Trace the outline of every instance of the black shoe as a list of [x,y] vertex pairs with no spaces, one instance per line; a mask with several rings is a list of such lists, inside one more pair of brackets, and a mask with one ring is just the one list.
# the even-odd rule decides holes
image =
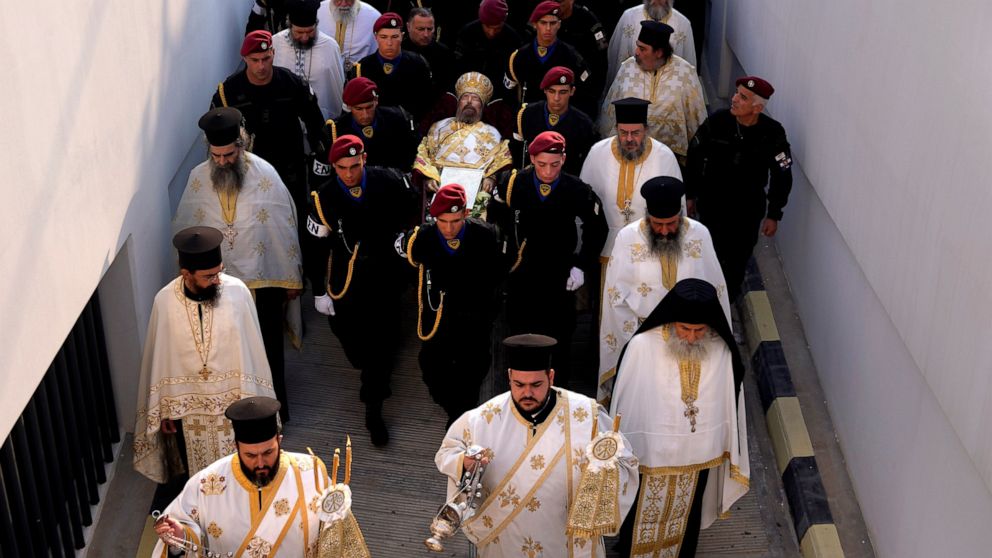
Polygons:
[[380,447],[385,446],[389,441],[389,433],[380,411],[372,412],[371,411],[366,413],[366,426],[369,431],[371,441],[375,446]]

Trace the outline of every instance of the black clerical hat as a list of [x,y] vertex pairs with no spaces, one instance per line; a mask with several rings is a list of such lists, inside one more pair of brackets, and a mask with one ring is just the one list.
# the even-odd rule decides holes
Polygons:
[[178,252],[180,268],[193,272],[198,270],[215,268],[221,264],[222,260],[221,243],[223,239],[222,233],[215,228],[203,226],[195,226],[180,231],[173,237],[173,244]]
[[533,334],[522,334],[509,337],[503,340],[505,363],[507,368],[520,371],[545,371],[550,369],[552,350],[557,343],[555,339],[549,336]]
[[311,27],[317,24],[317,13],[321,3],[317,0],[290,0],[286,5],[290,24],[300,27]]
[[264,442],[273,439],[278,433],[277,415],[281,405],[279,401],[270,397],[256,396],[240,400],[230,405],[224,415],[231,420],[234,430],[234,439],[238,442],[252,444]]
[[643,99],[631,97],[617,100],[612,103],[615,108],[616,120],[616,124],[647,124],[647,120],[648,106],[652,103]]
[[209,111],[200,118],[198,125],[204,131],[209,143],[215,146],[223,146],[232,144],[239,138],[242,115],[239,110],[228,107],[219,107]]
[[682,207],[682,198],[685,193],[684,183],[677,178],[669,176],[659,176],[650,179],[643,184],[640,191],[646,202],[648,214],[653,217],[663,219],[669,218],[679,214]]
[[669,44],[670,38],[674,31],[673,28],[663,23],[652,20],[645,20],[640,22],[641,28],[637,40],[646,44],[655,49],[662,48],[664,45]]

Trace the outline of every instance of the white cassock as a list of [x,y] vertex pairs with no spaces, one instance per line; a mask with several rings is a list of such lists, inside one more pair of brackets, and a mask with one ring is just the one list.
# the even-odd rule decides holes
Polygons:
[[[472,444],[491,449],[494,454],[482,477],[483,499],[473,516],[463,524],[462,529],[468,539],[476,545],[481,558],[516,558],[520,556],[571,557],[577,558],[605,556],[602,536],[593,540],[566,535],[566,523],[570,505],[575,498],[581,475],[584,452],[592,437],[594,421],[598,432],[609,431],[612,421],[593,399],[562,389],[554,388],[558,399],[548,418],[536,427],[522,417],[507,392],[464,414],[450,427],[434,459],[440,471],[449,477],[448,497],[452,497],[463,472],[463,455]],[[637,491],[637,462],[625,445],[619,456],[619,480],[614,489],[618,498],[617,526],[621,525]]]
[[274,64],[288,69],[309,84],[315,94],[322,113],[325,119],[336,119],[340,115],[342,107],[342,97],[345,78],[339,46],[333,38],[322,32],[318,32],[313,46],[308,49],[299,49],[293,46],[289,29],[285,29],[273,36],[273,45],[275,49]]
[[[637,38],[641,30],[640,22],[651,19],[641,4],[625,10],[616,26],[610,41],[608,53],[608,84],[616,74],[621,63],[634,54]],[[687,17],[677,10],[672,9],[668,16],[659,21],[672,27],[674,31],[670,39],[674,54],[684,59],[693,66],[697,66],[693,32],[690,22]]]
[[640,192],[641,187],[647,180],[659,176],[669,176],[682,179],[681,172],[674,154],[667,146],[652,138],[648,138],[644,153],[638,160],[628,161],[622,157],[617,137],[613,136],[599,141],[591,149],[582,167],[580,178],[589,184],[602,201],[609,230],[606,242],[601,253],[601,262],[610,256],[615,238],[623,227],[644,217],[646,213],[646,202]]
[[599,123],[601,135],[606,136],[613,134],[616,123],[614,101],[629,97],[644,99],[651,103],[648,107],[648,135],[666,144],[677,156],[686,157],[689,142],[707,115],[702,89],[694,67],[675,54],[662,68],[651,72],[640,70],[632,56],[622,62],[618,72],[607,93],[600,115]]
[[344,72],[348,72],[354,64],[377,50],[377,45],[374,38],[373,27],[375,21],[382,15],[377,9],[365,2],[358,1],[358,10],[352,21],[347,23],[341,20],[339,11],[331,0],[323,0],[318,11],[318,30],[334,39],[339,47],[342,59]]
[[226,274],[221,274],[220,294],[215,305],[195,301],[184,296],[182,276],[160,289],[154,300],[140,371],[134,442],[134,468],[154,482],[163,483],[168,480],[165,449],[160,426],[163,419],[182,420],[190,475],[234,450],[233,435],[230,423],[224,416],[227,407],[239,399],[261,395],[275,397],[254,303],[250,292],[243,282]]
[[[315,555],[319,531],[318,506],[319,496],[330,481],[324,463],[317,457],[283,451],[280,456],[279,470],[270,484],[260,490],[243,474],[237,454],[223,457],[191,477],[180,495],[163,512],[184,523],[187,537],[204,550],[226,556],[228,552],[245,557],[302,557]],[[155,558],[166,558],[168,550],[160,539],[151,556]]]
[[605,407],[610,405],[609,397],[616,377],[616,364],[623,347],[645,319],[679,280],[690,278],[701,279],[713,284],[729,324],[731,320],[728,294],[722,270],[717,259],[709,231],[703,224],[690,218],[683,218],[682,231],[682,252],[679,258],[663,258],[651,254],[647,220],[641,219],[623,228],[616,238],[604,281],[599,339],[600,366],[597,398]]
[[[688,511],[694,495],[699,471],[710,469],[702,501],[701,528],[706,528],[718,518],[728,515],[732,504],[747,492],[749,487],[749,463],[744,395],[742,389],[736,400],[731,352],[721,337],[707,337],[699,342],[707,344],[707,356],[700,361],[680,361],[670,353],[665,340],[673,334],[670,323],[637,335],[628,343],[612,398],[611,415],[621,414],[623,428],[640,462],[641,496],[632,513],[636,513],[633,547],[643,549],[630,556],[677,556],[678,546],[670,553],[657,553],[663,548],[671,548],[673,538],[680,542],[685,529],[686,516],[672,512],[666,525],[653,520],[656,508]],[[695,396],[695,432],[687,413],[689,406],[685,399]],[[680,371],[680,368],[695,369],[699,387],[693,392],[692,371]]]
[[[243,157],[247,167],[242,188],[236,195],[220,194],[212,187],[209,163],[204,161],[192,170],[173,221],[173,233],[192,226],[208,226],[216,228],[225,235],[221,245],[225,272],[242,280],[252,289],[272,287],[288,289],[302,289],[302,267],[296,220],[296,208],[289,192],[277,172],[267,161],[245,151]],[[299,349],[302,337],[300,299],[288,301],[286,317],[287,332],[292,343]]]

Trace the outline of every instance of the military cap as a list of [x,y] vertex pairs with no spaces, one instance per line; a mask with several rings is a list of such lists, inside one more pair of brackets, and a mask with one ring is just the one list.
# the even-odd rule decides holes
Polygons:
[[564,66],[555,66],[546,73],[540,85],[540,89],[543,90],[555,85],[570,85],[574,84],[575,75],[572,70]]
[[666,45],[670,45],[670,38],[674,31],[673,28],[663,23],[652,20],[645,20],[640,22],[641,28],[637,40],[650,46],[655,49],[659,49]]
[[247,34],[244,39],[240,51],[240,56],[246,56],[250,54],[269,51],[272,47],[272,36],[270,32],[265,30],[256,30]]
[[548,336],[535,334],[523,334],[509,337],[503,340],[505,364],[507,368],[519,371],[545,371],[550,370],[552,351],[557,342],[554,338]]
[[558,2],[551,0],[545,0],[538,4],[534,9],[528,21],[533,24],[545,16],[550,15],[560,18],[560,5]]
[[399,14],[392,12],[388,12],[381,15],[375,22],[373,26],[373,32],[376,33],[383,28],[394,29],[398,29],[402,30],[403,24],[403,19]]
[[355,135],[347,134],[339,137],[333,143],[329,152],[329,162],[332,164],[343,158],[356,156],[364,153],[364,145],[361,139]]
[[677,178],[669,176],[659,176],[650,179],[643,184],[640,191],[642,196],[645,200],[648,214],[653,217],[663,219],[680,214],[682,206],[682,199],[685,193],[684,183]]
[[278,435],[278,424],[276,416],[281,407],[280,401],[262,395],[239,400],[229,406],[225,412],[225,416],[232,422],[235,441],[244,443],[253,444],[268,441]]
[[755,76],[745,76],[736,80],[736,86],[742,86],[759,96],[765,99],[769,99],[774,92],[772,85],[762,78]]
[[311,27],[317,24],[317,13],[321,3],[317,0],[291,0],[286,7],[288,14],[289,22],[293,25],[301,27]]
[[358,77],[349,81],[345,86],[343,92],[343,102],[349,107],[373,101],[378,95],[378,88],[376,83],[372,80],[366,77]]
[[180,268],[192,272],[205,269],[211,269],[221,265],[222,261],[221,245],[223,238],[222,232],[212,227],[202,226],[196,226],[181,230],[173,237],[173,244],[178,252]]
[[429,208],[430,215],[436,218],[440,215],[446,213],[457,213],[463,211],[466,207],[466,193],[464,188],[458,184],[448,184],[441,187],[434,196]]
[[229,107],[218,107],[207,112],[198,120],[198,126],[203,130],[210,145],[217,146],[225,146],[234,143],[240,136],[242,115],[239,110]]
[[508,12],[508,8],[506,0],[483,0],[480,5],[478,13],[480,22],[485,25],[493,26],[504,23],[507,17]]
[[648,107],[651,103],[647,100],[631,97],[617,100],[612,103],[615,108],[616,124],[647,124]]
[[546,131],[539,134],[528,146],[528,152],[531,156],[535,156],[541,153],[561,154],[565,152],[566,144],[566,140],[560,133],[553,131]]

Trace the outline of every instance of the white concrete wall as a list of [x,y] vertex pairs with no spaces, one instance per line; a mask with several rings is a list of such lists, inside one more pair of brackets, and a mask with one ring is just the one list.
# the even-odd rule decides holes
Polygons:
[[[0,440],[6,437],[80,312],[128,238],[127,273],[115,274],[133,280],[112,293],[101,288],[104,309],[120,308],[134,316],[105,315],[105,320],[123,320],[136,328],[123,344],[119,338],[109,342],[132,347],[134,338],[143,341],[153,295],[175,271],[169,235],[170,205],[168,188],[173,179],[188,172],[187,154],[198,139],[197,119],[207,109],[214,86],[236,67],[237,55],[251,0],[160,0],[156,2],[77,0],[40,10],[34,3],[0,3],[0,21],[7,22],[0,43],[6,58],[0,84],[0,167],[5,171],[0,186],[0,259],[5,269],[0,280]],[[118,401],[132,408],[137,370],[114,370]],[[130,429],[133,415],[119,417],[123,426]],[[105,298],[116,296],[130,298],[117,305]]]
[[986,72],[992,4],[971,0],[952,3],[889,0],[820,2],[777,0],[713,0],[717,23],[726,7],[726,40],[746,71],[766,77],[778,89],[767,110],[787,127],[797,164],[797,184],[777,239],[851,474],[878,555],[887,557],[986,556],[992,520],[992,335],[992,261],[987,254],[992,231],[992,199],[987,162],[992,149],[991,73]]

